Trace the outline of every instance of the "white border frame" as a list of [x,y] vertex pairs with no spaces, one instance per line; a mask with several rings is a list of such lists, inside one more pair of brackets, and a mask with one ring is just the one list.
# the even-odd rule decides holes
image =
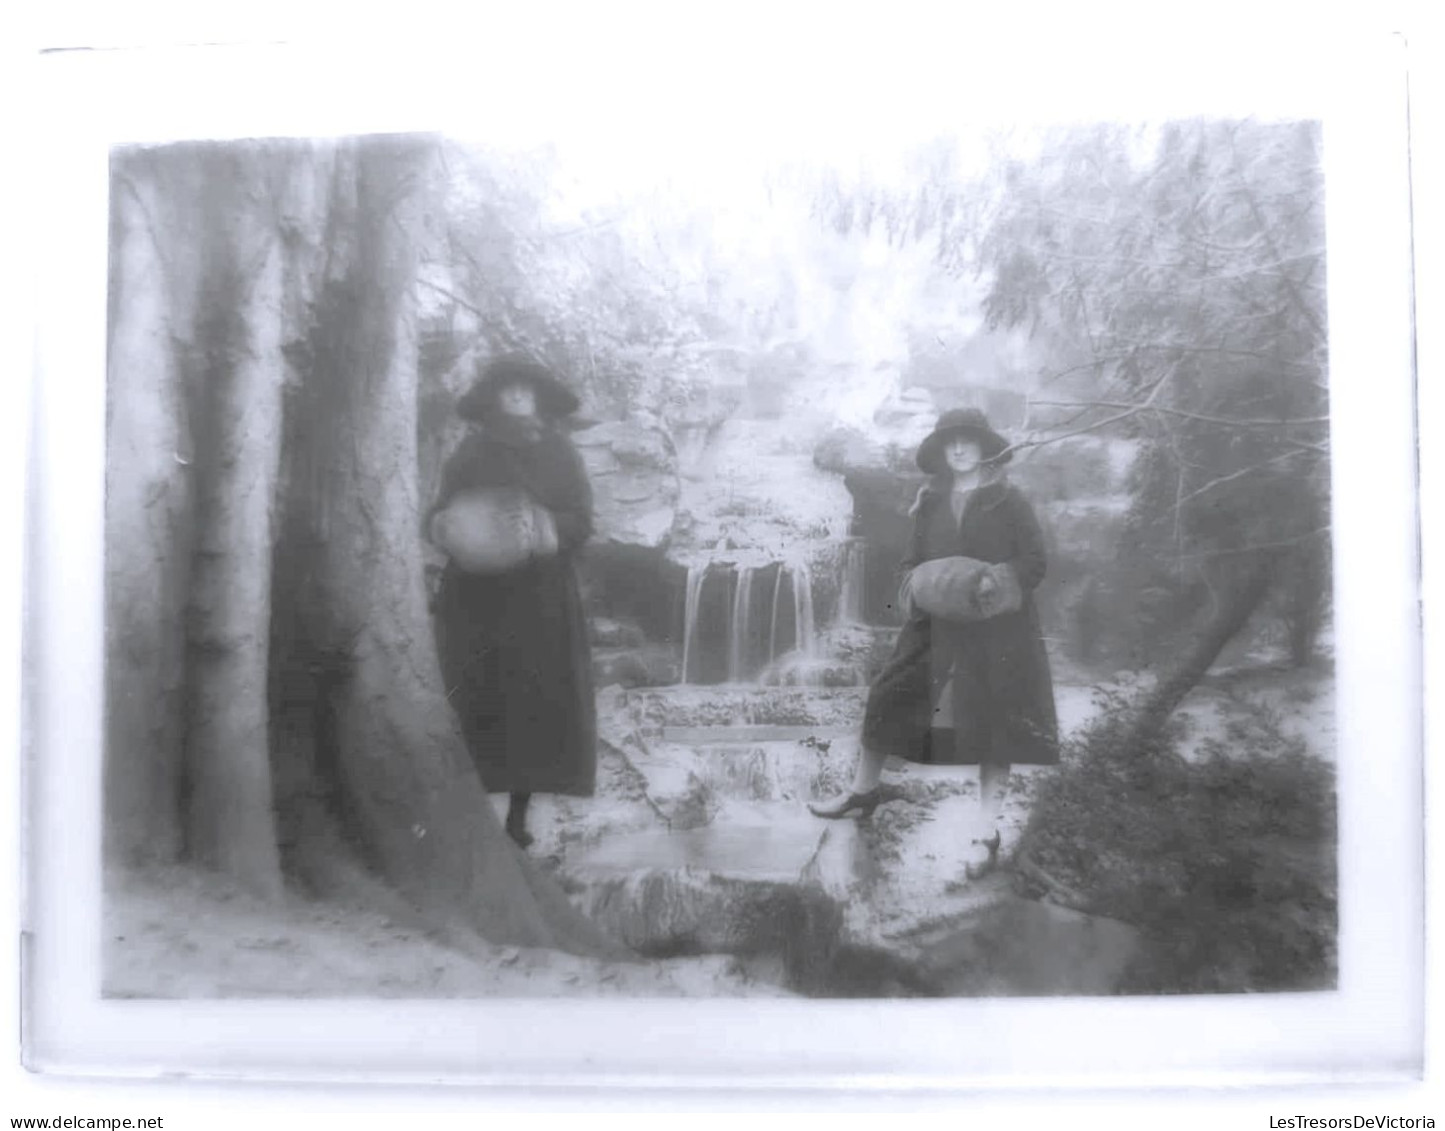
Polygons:
[[[1317,44],[1279,112],[1327,118],[1330,309],[1340,700],[1342,984],[1338,995],[1223,999],[812,1003],[706,1002],[164,1003],[102,1002],[85,991],[97,983],[99,821],[66,816],[99,809],[100,535],[102,528],[106,141],[447,127],[427,113],[469,91],[481,104],[519,78],[503,70],[458,86],[425,79],[405,106],[374,85],[367,65],[332,72],[331,105],[308,90],[306,65],[267,70],[272,98],[258,105],[245,79],[258,75],[257,51],[140,59],[75,57],[41,69],[49,112],[36,228],[41,260],[30,600],[33,623],[30,805],[34,878],[28,910],[31,1064],[53,1070],[148,1075],[171,1071],[266,1078],[476,1082],[577,1088],[599,1083],[678,1087],[1085,1087],[1407,1078],[1418,1071],[1422,997],[1422,901],[1402,907],[1401,889],[1421,892],[1420,694],[1402,69],[1400,45],[1381,39]],[[1261,109],[1260,94],[1235,87],[1221,100],[1217,78],[1178,102],[1221,114]],[[1107,114],[1168,112],[1167,68],[1145,76],[1161,84],[1146,103],[1129,93]],[[799,123],[825,129],[814,88],[770,93],[805,108]],[[874,101],[844,98],[843,121],[886,128]],[[563,96],[534,108],[544,124],[582,113]],[[624,97],[645,99],[647,71],[619,68]],[[716,106],[704,120],[726,129],[736,106]],[[1278,65],[1278,47],[1244,54]],[[1354,81],[1339,85],[1342,59]],[[499,129],[518,121],[493,115]]]

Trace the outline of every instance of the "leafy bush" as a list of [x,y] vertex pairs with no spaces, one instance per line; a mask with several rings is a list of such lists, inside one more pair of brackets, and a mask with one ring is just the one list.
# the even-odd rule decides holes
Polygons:
[[1131,738],[1132,713],[1118,697],[1106,697],[1099,721],[1069,744],[1059,768],[1041,779],[1021,850],[1039,868],[1080,895],[1086,910],[1135,924],[1145,935],[1144,955],[1131,972],[1127,988],[1133,992],[1172,993],[1303,990],[1333,986],[1336,972],[1335,796],[1333,770],[1280,730],[1278,718],[1253,705],[1218,739],[1205,740],[1193,762],[1178,754],[1179,725],[1140,750]]

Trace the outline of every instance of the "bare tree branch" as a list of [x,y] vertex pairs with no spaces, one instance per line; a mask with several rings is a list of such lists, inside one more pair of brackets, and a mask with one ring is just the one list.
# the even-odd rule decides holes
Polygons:
[[[1011,446],[1008,451],[1026,448],[1036,448],[1094,431],[1122,421],[1152,408],[1155,400],[1170,378],[1178,371],[1177,362],[1157,381],[1144,401],[1136,405],[1117,404],[1112,406],[1128,410],[1109,418],[1060,435],[1049,437],[1039,440],[1027,440]],[[1048,404],[1051,402],[1033,402],[1032,403]]]
[[1251,358],[1277,365],[1303,370],[1314,368],[1307,363],[1278,357],[1262,351],[1216,346],[1189,346],[1181,344],[1128,339],[1117,334],[1113,335],[1115,342],[1128,343],[1130,349],[1119,352],[1099,355],[1092,359],[1040,377],[1040,384],[1047,385],[1077,373],[1097,369],[1105,365],[1128,360],[1140,351],[1159,352],[1171,352],[1187,355],[1219,355]]
[[[1260,208],[1257,198],[1245,178],[1241,176],[1241,192],[1271,254],[1278,257],[1279,253],[1271,234],[1271,226]],[[1325,328],[1312,307],[1304,298],[1296,281],[1286,273],[1280,272],[1279,276],[1284,282],[1298,309],[1318,335],[1322,338],[1326,336]],[[1239,156],[1231,138],[1231,151],[1236,168],[1240,168]]]
[[426,279],[417,279],[419,283],[448,299],[481,318],[488,317],[482,310],[445,287]]
[[1186,559],[1210,559],[1258,552],[1268,550],[1290,548],[1301,544],[1317,537],[1329,535],[1332,527],[1326,525],[1293,538],[1277,541],[1227,549],[1200,552],[1182,556]]
[[1036,448],[1095,431],[1130,418],[1144,411],[1141,406],[1069,432],[1040,439],[1024,440],[1010,446],[1009,451]]
[[1176,507],[1180,507],[1184,504],[1224,484],[1237,480],[1298,455],[1315,454],[1314,449],[1294,448],[1272,458],[1212,480],[1177,500]]
[[[1315,250],[1287,256],[1274,253],[1268,263],[1249,264],[1229,270],[1205,272],[1195,276],[1194,282],[1227,282],[1259,277],[1282,278],[1293,287],[1298,281],[1283,270],[1284,265],[1302,262],[1313,263],[1320,253]],[[1192,265],[1187,261],[1150,260],[1118,255],[1086,255],[1052,251],[1048,253],[1049,260],[1071,264],[1125,265],[1154,271],[1167,272],[1189,269]]]
[[1239,427],[1260,427],[1311,426],[1316,427],[1329,424],[1330,416],[1277,419],[1249,418],[1228,418],[1151,404],[1147,401],[1141,404],[1107,401],[1052,401],[1034,400],[1031,405],[1043,407],[1123,409],[1142,410],[1146,408],[1156,412],[1207,423]]

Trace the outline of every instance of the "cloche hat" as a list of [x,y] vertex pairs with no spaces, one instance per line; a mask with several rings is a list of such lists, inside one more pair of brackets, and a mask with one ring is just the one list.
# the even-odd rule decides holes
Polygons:
[[921,443],[916,456],[916,462],[920,469],[930,474],[937,474],[945,469],[944,450],[949,440],[957,436],[964,436],[980,443],[982,457],[985,462],[1007,463],[1012,457],[1012,450],[1008,441],[993,429],[984,413],[976,407],[946,410],[940,417],[933,431]]
[[458,415],[469,421],[481,421],[493,411],[501,388],[517,384],[530,385],[535,391],[538,415],[556,418],[569,415],[577,410],[580,404],[579,397],[545,366],[523,355],[511,354],[493,359],[482,367],[476,380],[455,406]]

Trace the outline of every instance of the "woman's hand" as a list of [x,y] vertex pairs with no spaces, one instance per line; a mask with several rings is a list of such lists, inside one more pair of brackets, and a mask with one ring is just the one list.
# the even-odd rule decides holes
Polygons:
[[529,554],[533,558],[554,556],[559,550],[559,542],[556,519],[552,511],[528,494],[522,494],[517,498],[513,507],[509,508],[508,519],[512,530],[520,543],[528,548]]
[[985,620],[1006,611],[1014,611],[1017,607],[1017,600],[1010,596],[1011,592],[1017,592],[1017,584],[1014,572],[1007,563],[1001,563],[993,566],[981,576],[976,589],[976,604]]

